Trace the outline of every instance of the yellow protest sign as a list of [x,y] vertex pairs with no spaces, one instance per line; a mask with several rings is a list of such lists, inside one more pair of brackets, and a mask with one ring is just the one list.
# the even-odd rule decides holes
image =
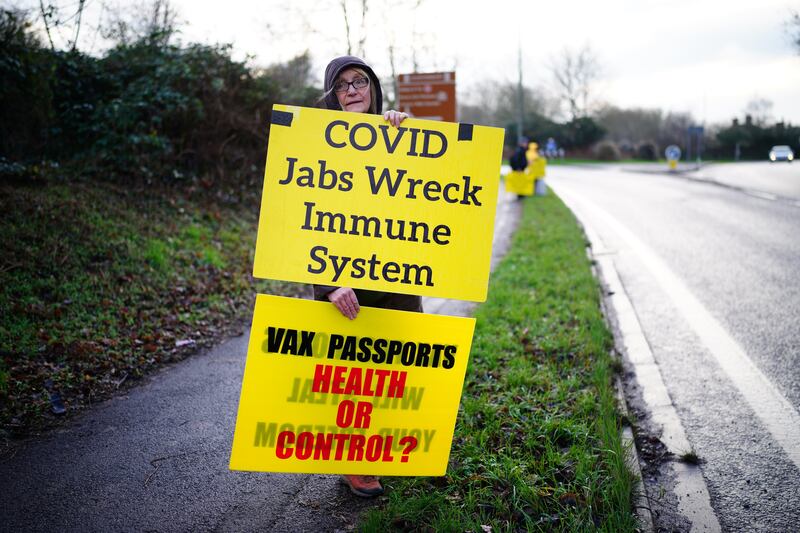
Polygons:
[[526,170],[526,174],[527,173],[535,178],[540,178],[545,176],[546,160],[544,157],[538,157],[538,158],[531,160]]
[[253,273],[257,277],[420,295],[483,301],[486,297],[504,130],[498,128],[412,119],[405,120],[400,127],[392,127],[381,116],[275,105],[273,110]]
[[475,321],[471,319],[362,307],[357,319],[350,321],[328,303],[258,294],[256,302],[229,468],[252,471],[394,475],[445,475]]
[[532,195],[534,191],[534,176],[523,171],[515,171],[513,170],[505,175],[505,187],[506,191],[512,193],[520,195]]

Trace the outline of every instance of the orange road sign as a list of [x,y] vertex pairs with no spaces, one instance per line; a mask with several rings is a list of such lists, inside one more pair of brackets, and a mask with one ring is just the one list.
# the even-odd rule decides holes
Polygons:
[[398,106],[399,110],[409,113],[416,118],[456,122],[455,72],[439,72],[435,73],[420,73],[402,74],[398,76]]

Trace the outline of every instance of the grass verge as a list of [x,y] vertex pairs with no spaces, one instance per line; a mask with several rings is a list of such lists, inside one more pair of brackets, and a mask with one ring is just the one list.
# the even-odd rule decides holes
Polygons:
[[70,413],[88,404],[101,400],[156,368],[183,358],[231,332],[231,325],[251,311],[256,291],[285,294],[300,290],[296,285],[253,280],[250,275],[256,230],[257,206],[225,205],[217,200],[163,189],[145,191],[98,182],[60,182],[53,180],[35,185],[0,185],[0,241],[4,252],[0,266],[0,435],[23,435],[55,423],[54,399],[59,397]]
[[477,323],[447,474],[440,478],[388,478],[383,481],[389,489],[384,505],[366,514],[360,527],[367,531],[403,530],[462,531],[634,531],[636,524],[632,509],[633,476],[627,469],[619,433],[620,417],[616,410],[612,384],[612,337],[601,314],[598,288],[585,253],[586,240],[573,217],[557,197],[551,195],[525,199],[524,216],[509,253],[491,277],[489,299],[476,311]]

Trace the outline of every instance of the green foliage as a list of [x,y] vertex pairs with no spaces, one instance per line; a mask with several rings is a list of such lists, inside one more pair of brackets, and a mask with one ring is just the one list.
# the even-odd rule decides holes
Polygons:
[[[570,149],[578,149],[587,148],[603,137],[604,131],[591,117],[582,117],[563,123],[556,122],[536,113],[528,113],[523,124],[523,132],[526,137],[544,147],[546,140],[551,137],[555,139],[559,147]],[[509,124],[506,129],[505,143],[510,146],[516,146],[516,124]]]
[[601,161],[619,161],[621,158],[621,154],[619,149],[615,143],[611,141],[602,141],[595,146],[594,153],[596,158]]
[[743,125],[735,118],[730,126],[720,129],[716,136],[717,143],[708,150],[708,154],[715,157],[733,158],[736,152],[736,145],[739,144],[740,158],[745,159],[765,160],[771,147],[777,145],[787,145],[792,146],[796,154],[800,149],[800,127],[780,122],[771,126],[755,124],[748,116]]
[[251,309],[255,292],[295,294],[298,286],[276,282],[257,282],[251,277],[257,210],[212,206],[161,189],[149,195],[105,182],[74,181],[30,187],[0,184],[0,246],[5,252],[0,258],[0,429],[23,433],[51,422],[44,383],[50,380],[71,411],[112,394],[121,382],[130,382],[165,363],[178,360],[202,346],[209,346]]
[[0,84],[0,156],[16,160],[23,158],[30,152],[41,151],[48,139],[47,129],[54,115],[53,90],[51,83],[53,76],[53,62],[50,52],[42,48],[39,42],[31,34],[31,23],[18,12],[2,10],[0,14]]
[[636,157],[641,160],[650,161],[656,161],[659,159],[658,146],[652,141],[646,141],[639,144],[636,148]]
[[144,35],[131,42],[123,41],[98,59],[75,51],[65,52],[48,50],[31,36],[30,22],[14,12],[2,11],[0,70],[2,77],[0,115],[0,155],[13,162],[30,163],[49,159],[68,163],[93,176],[150,182],[184,183],[218,191],[221,196],[231,196],[244,189],[252,190],[260,178],[269,128],[268,119],[272,104],[278,102],[313,106],[321,91],[311,85],[311,62],[308,53],[261,71],[232,59],[230,45],[172,45],[157,35]]

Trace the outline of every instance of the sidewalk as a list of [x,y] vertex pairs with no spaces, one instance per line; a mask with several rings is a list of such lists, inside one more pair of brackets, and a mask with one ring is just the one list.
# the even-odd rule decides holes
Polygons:
[[[359,513],[374,504],[351,496],[335,476],[231,472],[227,467],[248,340],[245,334],[146,379],[141,386],[100,405],[44,437],[24,443],[14,455],[0,464],[0,507],[3,511],[0,531],[338,531],[352,529]],[[493,267],[506,251],[520,214],[519,203],[501,190],[499,197],[492,262]],[[425,299],[426,312],[454,315],[471,314],[474,304],[449,300]]]

